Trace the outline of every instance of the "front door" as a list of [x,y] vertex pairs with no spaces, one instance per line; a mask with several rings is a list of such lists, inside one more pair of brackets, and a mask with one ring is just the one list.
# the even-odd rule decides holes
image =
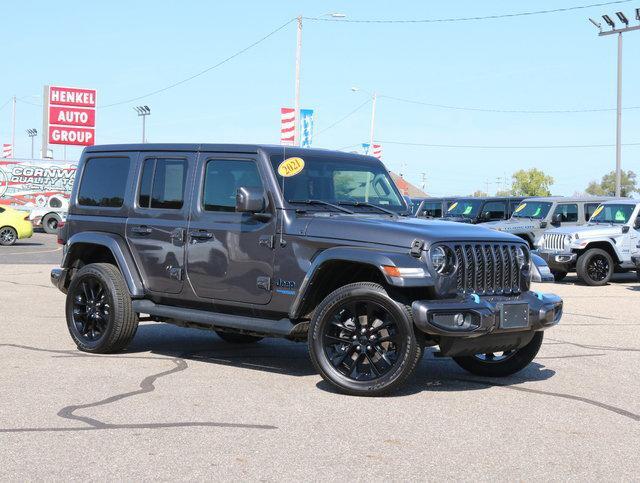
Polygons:
[[195,163],[195,155],[191,153],[145,153],[139,162],[137,178],[139,182],[136,189],[135,202],[126,226],[126,238],[143,279],[144,286],[153,292],[177,294],[182,291],[184,277],[185,239],[189,208],[189,197],[192,175]]
[[243,302],[249,304],[267,304],[271,298],[271,280],[273,273],[273,241],[275,233],[275,215],[268,219],[248,213],[239,213],[235,211],[237,189],[241,187],[264,189],[263,176],[257,157],[243,157],[224,155],[202,155],[198,166],[199,182],[195,191],[188,234],[187,259],[187,271],[189,280],[198,296],[219,301]]
[[575,226],[579,224],[578,219],[578,205],[575,203],[559,203],[554,211],[554,215],[559,214],[561,215],[561,226]]

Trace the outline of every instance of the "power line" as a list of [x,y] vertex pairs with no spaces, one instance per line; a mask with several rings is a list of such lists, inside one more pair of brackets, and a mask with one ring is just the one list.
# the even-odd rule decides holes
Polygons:
[[423,19],[406,19],[388,20],[382,19],[378,20],[366,19],[349,19],[342,18],[338,19],[329,17],[302,17],[306,20],[313,21],[348,23],[364,23],[387,24],[427,23],[445,23],[488,20],[538,15],[565,12],[603,6],[618,4],[628,3],[632,0],[618,0],[612,1],[585,5],[545,10],[520,12],[514,13],[467,17],[445,18]]
[[293,22],[297,20],[296,18],[292,18],[266,35],[242,49],[217,63],[191,76],[164,87],[142,95],[121,101],[97,107],[102,108],[108,108],[129,103],[158,94],[178,86],[194,79],[202,75],[223,65],[261,43],[277,33]]
[[37,107],[42,107],[42,104],[38,104],[31,102],[23,100],[25,99],[20,98],[16,98],[17,101],[22,103]]
[[[385,98],[401,102],[443,109],[480,112],[497,113],[530,114],[563,114],[582,113],[615,111],[617,108],[594,108],[572,109],[547,110],[525,109],[520,110],[516,109],[504,109],[482,108],[459,106],[431,103],[415,100],[379,94],[378,98]],[[635,110],[640,109],[640,106],[630,106],[622,109],[629,110]]]
[[12,98],[9,98],[5,103],[0,106],[0,110],[1,110],[5,107],[11,102]]
[[[417,143],[411,142],[387,141],[375,140],[382,144],[400,145],[422,147],[445,148],[480,149],[561,149],[584,148],[597,148],[612,147],[616,144],[598,144],[576,145],[535,145],[529,146],[525,145],[521,146],[513,145],[463,145],[441,144]],[[633,143],[623,143],[622,146],[640,146],[640,142],[635,142]]]
[[344,116],[327,127],[323,129],[316,134],[316,136],[318,136],[339,124],[350,117],[351,116],[370,103],[371,99],[367,99],[366,101]]

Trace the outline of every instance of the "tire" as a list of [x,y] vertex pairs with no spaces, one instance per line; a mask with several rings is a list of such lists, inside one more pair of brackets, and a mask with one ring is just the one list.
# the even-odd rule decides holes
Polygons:
[[566,275],[567,277],[568,272],[564,271],[551,270],[552,275],[553,274],[555,282],[560,282],[565,279]]
[[604,250],[596,248],[592,248],[583,253],[578,259],[576,269],[578,277],[586,284],[592,286],[602,286],[608,283],[614,271],[614,263],[610,254]]
[[503,356],[494,357],[492,361],[486,354],[480,354],[473,356],[465,356],[453,357],[453,360],[461,367],[467,371],[475,375],[487,377],[505,377],[516,373],[523,369],[531,363],[539,351],[543,338],[543,332],[536,332],[530,342],[522,348],[513,351],[505,352]]
[[227,332],[215,330],[216,334],[222,339],[226,342],[234,344],[243,344],[256,343],[262,340],[264,338],[261,337],[232,332]]
[[58,226],[61,220],[57,214],[53,213],[49,213],[43,217],[41,224],[44,231],[48,234],[57,234],[58,230]]
[[308,341],[311,360],[322,377],[343,393],[358,396],[382,396],[399,389],[412,374],[422,355],[422,348],[415,335],[412,314],[408,307],[392,299],[381,285],[368,282],[360,282],[343,286],[330,294],[318,305],[310,323]]
[[67,293],[66,306],[66,315],[68,330],[79,350],[92,353],[114,353],[123,349],[132,341],[138,326],[138,318],[132,307],[131,298],[123,278],[116,266],[106,263],[87,264],[79,270],[72,279]]
[[9,226],[5,226],[0,228],[0,245],[5,246],[9,246],[13,245],[17,241],[18,237],[17,233],[15,229]]

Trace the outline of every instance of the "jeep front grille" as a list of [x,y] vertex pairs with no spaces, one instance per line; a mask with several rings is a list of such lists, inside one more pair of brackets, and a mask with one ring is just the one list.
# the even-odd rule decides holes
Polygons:
[[548,233],[544,235],[544,248],[549,250],[564,251],[564,245],[565,235]]
[[456,280],[456,286],[458,293],[475,293],[479,295],[500,294],[516,294],[521,291],[519,270],[516,255],[516,245],[508,244],[482,243],[471,243],[469,244],[457,244],[453,246],[457,261]]

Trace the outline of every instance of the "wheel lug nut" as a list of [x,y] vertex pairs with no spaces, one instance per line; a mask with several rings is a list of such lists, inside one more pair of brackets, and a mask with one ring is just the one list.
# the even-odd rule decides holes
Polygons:
[[360,351],[361,350],[361,346],[359,344],[356,348],[356,350]]
[[369,344],[367,347],[367,351],[371,351],[372,349],[372,348]]
[[361,329],[361,334],[365,334],[367,330],[364,328]]
[[357,338],[357,337],[355,334],[353,337],[352,335],[352,340],[356,340]]
[[368,338],[373,341],[374,340],[376,339],[376,336],[374,335],[372,335]]

